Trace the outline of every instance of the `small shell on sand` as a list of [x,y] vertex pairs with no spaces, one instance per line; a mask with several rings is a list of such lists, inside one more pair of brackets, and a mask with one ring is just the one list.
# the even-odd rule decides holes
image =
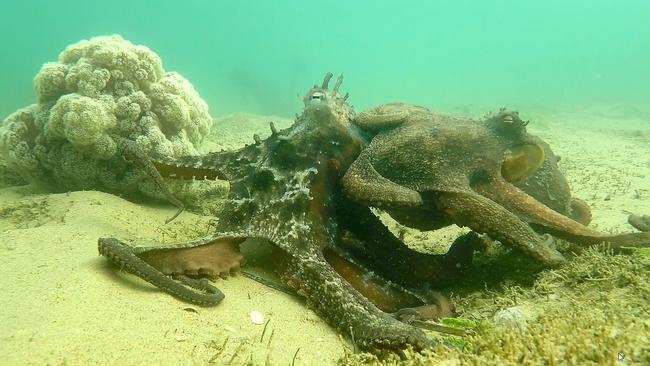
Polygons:
[[263,324],[264,320],[264,316],[263,315],[260,311],[254,310],[252,310],[249,314],[251,321],[254,324],[260,325]]
[[497,328],[508,329],[514,330],[517,329],[523,332],[527,330],[527,324],[526,315],[524,309],[520,306],[515,306],[501,310],[494,315],[494,323]]

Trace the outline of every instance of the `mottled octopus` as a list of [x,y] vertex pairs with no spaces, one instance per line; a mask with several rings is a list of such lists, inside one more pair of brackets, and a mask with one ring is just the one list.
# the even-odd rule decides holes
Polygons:
[[[354,338],[356,344],[401,348],[411,344],[418,348],[429,346],[434,342],[421,330],[398,320],[391,314],[383,311],[361,293],[382,292],[385,285],[395,290],[385,299],[407,298],[407,307],[435,302],[435,297],[426,298],[380,281],[363,281],[358,276],[363,271],[338,251],[340,241],[360,241],[356,232],[361,232],[369,240],[380,241],[384,235],[392,235],[384,228],[367,232],[364,220],[381,226],[368,207],[351,202],[340,193],[340,179],[362,149],[365,140],[351,123],[355,114],[347,102],[347,96],[339,93],[342,77],[329,89],[331,74],[327,74],[321,86],[314,86],[304,97],[304,110],[291,127],[278,132],[271,124],[272,135],[264,141],[254,135],[255,143],[234,151],[224,151],[172,161],[155,161],[155,167],[162,176],[213,178],[227,179],[230,184],[230,191],[214,232],[210,237],[192,242],[160,247],[130,247],[116,238],[99,238],[99,252],[123,268],[181,299],[200,305],[212,305],[221,301],[224,295],[204,278],[197,281],[196,276],[214,277],[238,269],[242,258],[238,251],[238,245],[247,238],[267,239],[275,248],[281,280],[305,296],[309,305],[330,323]],[[400,304],[380,304],[390,311]],[[357,284],[358,292],[351,283]],[[165,274],[175,275],[175,279]]]
[[[575,243],[583,244],[608,243],[615,249],[622,246],[641,247],[650,246],[650,232],[611,235],[604,234],[587,227],[591,217],[588,207],[581,200],[571,199],[566,181],[556,167],[557,158],[546,143],[526,131],[527,122],[522,121],[516,113],[503,110],[478,121],[433,113],[425,108],[407,104],[386,104],[361,113],[354,122],[372,136],[372,140],[353,163],[342,180],[344,191],[358,203],[382,208],[400,223],[423,230],[432,230],[454,223],[512,246],[548,266],[555,266],[563,263],[566,259],[550,245],[549,238],[541,237],[537,232],[544,232]],[[631,215],[630,222],[640,230],[645,230],[638,216]]]
[[263,238],[275,246],[280,279],[305,297],[314,310],[360,345],[399,348],[411,345],[420,350],[437,342],[421,329],[401,320],[413,317],[432,318],[448,312],[445,301],[436,293],[422,289],[422,281],[432,284],[456,281],[471,261],[473,251],[481,245],[477,234],[471,233],[457,239],[445,255],[427,255],[408,248],[383,225],[369,207],[376,206],[386,210],[399,222],[425,230],[455,223],[489,235],[528,253],[550,266],[564,261],[533,229],[540,227],[574,241],[596,242],[605,240],[621,244],[647,244],[649,234],[604,236],[564,216],[588,222],[588,209],[571,199],[565,179],[559,172],[549,146],[527,134],[517,115],[503,111],[479,122],[436,115],[420,107],[398,104],[383,106],[356,116],[339,91],[342,77],[329,89],[331,74],[327,74],[321,86],[314,86],[303,98],[305,109],[290,128],[278,132],[271,124],[272,135],[264,141],[254,135],[255,143],[234,151],[223,151],[171,161],[157,159],[137,162],[162,186],[160,175],[180,178],[227,179],[232,188],[212,236],[189,243],[151,247],[131,247],[116,238],[99,238],[99,252],[116,264],[182,300],[207,306],[220,302],[225,296],[202,276],[212,278],[238,270],[243,260],[237,246],[247,238]]

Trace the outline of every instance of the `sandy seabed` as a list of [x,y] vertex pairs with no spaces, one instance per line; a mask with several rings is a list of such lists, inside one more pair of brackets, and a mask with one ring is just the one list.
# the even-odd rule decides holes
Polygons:
[[[183,303],[129,274],[121,272],[97,254],[97,237],[116,237],[142,242],[175,242],[199,237],[208,232],[210,217],[185,212],[171,224],[163,224],[175,211],[174,207],[130,202],[114,195],[93,191],[51,194],[33,185],[0,188],[0,307],[0,363],[4,365],[265,365],[319,365],[378,362],[374,355],[349,356],[352,345],[304,305],[302,299],[271,289],[241,275],[217,282],[227,298],[216,307],[203,308]],[[591,226],[606,232],[633,231],[626,221],[628,212],[650,214],[650,116],[610,114],[597,110],[587,112],[578,109],[559,112],[544,110],[523,115],[532,120],[529,130],[547,141],[562,159],[560,164],[571,185],[573,194],[590,204],[594,219]],[[589,300],[596,292],[605,299],[615,290],[638,298],[625,302],[633,308],[624,310],[639,317],[625,322],[604,325],[609,332],[639,332],[625,339],[619,350],[596,346],[596,355],[591,356],[575,351],[573,356],[566,349],[566,340],[544,339],[559,362],[573,364],[615,364],[618,352],[628,355],[626,364],[638,364],[650,359],[649,321],[647,316],[650,311],[650,264],[637,254],[621,260],[641,272],[630,274],[641,278],[614,288],[557,280],[562,288],[538,297],[526,289],[514,293],[508,286],[487,290],[481,297],[489,302],[464,302],[452,296],[467,317],[490,320],[495,308],[534,303],[538,313],[565,305],[566,293],[592,291],[575,298]],[[407,365],[441,361],[445,364],[515,364],[526,337],[521,335],[494,349],[482,347],[480,340],[472,339],[464,351],[453,350],[400,362]],[[244,130],[226,118],[224,135],[234,142],[229,147],[251,139],[252,131]],[[265,251],[252,248],[249,267],[265,271]],[[547,356],[543,351],[529,351],[530,355],[521,363],[542,364]],[[263,324],[254,324],[249,316],[254,309],[264,315]],[[266,130],[268,121],[260,117],[254,128]],[[583,338],[591,332],[576,328],[574,336]],[[608,264],[609,253],[594,252]],[[591,309],[608,314],[605,303],[602,309]],[[385,363],[400,363],[394,357]]]

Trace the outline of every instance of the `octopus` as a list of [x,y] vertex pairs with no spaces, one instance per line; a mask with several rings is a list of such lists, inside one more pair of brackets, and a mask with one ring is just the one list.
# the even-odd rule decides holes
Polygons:
[[[186,243],[150,247],[131,246],[116,238],[99,238],[98,244],[99,253],[117,265],[182,300],[205,306],[216,305],[225,295],[207,280],[240,270],[243,260],[238,248],[240,243],[249,238],[265,239],[275,247],[274,258],[281,281],[306,298],[307,304],[331,324],[350,337],[361,347],[403,348],[409,345],[421,350],[438,342],[421,329],[401,320],[437,316],[447,312],[448,304],[435,293],[412,291],[378,277],[368,276],[368,271],[343,249],[356,245],[372,246],[387,241],[399,242],[371,211],[369,207],[350,200],[342,193],[340,180],[368,141],[352,123],[356,114],[347,102],[348,96],[338,93],[343,79],[339,76],[333,88],[328,88],[332,74],[328,73],[320,86],[316,85],[303,97],[304,111],[289,128],[279,131],[271,124],[272,135],[265,140],[253,135],[255,142],[238,150],[217,152],[173,160],[155,157],[148,162],[135,153],[132,158],[163,186],[162,177],[173,177],[183,179],[225,179],[231,184],[228,196],[213,233],[209,237]],[[427,265],[454,269],[458,253],[471,254],[471,246],[460,243],[453,255],[438,257]]]
[[[331,89],[329,72],[320,86],[316,85],[303,97],[304,109],[291,127],[278,132],[271,123],[271,136],[265,140],[253,135],[254,143],[237,150],[217,152],[172,160],[161,157],[146,158],[134,148],[129,150],[132,160],[164,189],[163,176],[184,179],[223,179],[231,183],[227,199],[212,235],[192,242],[155,246],[131,246],[116,238],[99,238],[98,251],[111,261],[179,299],[203,306],[217,305],[225,295],[208,281],[238,271],[245,262],[238,245],[251,237],[271,242],[280,280],[306,298],[307,304],[359,346],[399,349],[411,346],[420,351],[440,342],[414,323],[452,314],[451,306],[441,295],[424,286],[457,283],[484,242],[476,233],[485,233],[554,266],[565,260],[533,229],[544,224],[561,233],[600,242],[605,236],[595,234],[577,221],[587,224],[590,218],[588,207],[570,195],[566,181],[557,168],[556,159],[547,143],[526,133],[524,123],[513,113],[503,111],[480,122],[433,114],[424,108],[406,105],[387,105],[356,115],[347,102],[348,96],[339,94],[342,75]],[[473,231],[454,240],[446,254],[436,255],[418,252],[405,245],[373,214],[372,207],[382,208],[401,223],[428,231],[453,223],[469,226]],[[623,244],[625,235],[605,238]],[[562,231],[556,221],[575,229]]]
[[[545,265],[551,267],[563,264],[566,260],[552,245],[552,237],[539,235],[545,233],[579,244],[592,244],[607,242],[613,248],[650,246],[650,232],[607,235],[585,226],[591,217],[588,207],[580,200],[570,198],[566,182],[557,170],[555,157],[549,147],[540,139],[527,133],[526,123],[520,119],[517,113],[503,109],[478,121],[438,114],[419,106],[395,103],[383,105],[361,113],[354,123],[371,136],[371,142],[351,165],[342,179],[343,191],[353,200],[362,204],[381,208],[402,224],[422,230],[432,230],[452,224],[468,227],[475,232],[485,234],[526,254]],[[642,228],[642,220],[634,216],[630,220]],[[366,250],[364,255],[372,255],[372,250]]]

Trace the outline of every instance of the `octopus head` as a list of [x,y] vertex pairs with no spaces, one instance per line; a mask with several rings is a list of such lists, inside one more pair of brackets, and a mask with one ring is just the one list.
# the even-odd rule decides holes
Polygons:
[[347,102],[348,94],[342,95],[339,94],[339,89],[344,77],[341,74],[337,79],[333,89],[328,88],[329,82],[333,74],[327,73],[324,78],[322,85],[320,86],[315,85],[302,99],[305,106],[303,116],[313,120],[317,121],[321,124],[333,124],[348,127],[354,116],[354,112]]

